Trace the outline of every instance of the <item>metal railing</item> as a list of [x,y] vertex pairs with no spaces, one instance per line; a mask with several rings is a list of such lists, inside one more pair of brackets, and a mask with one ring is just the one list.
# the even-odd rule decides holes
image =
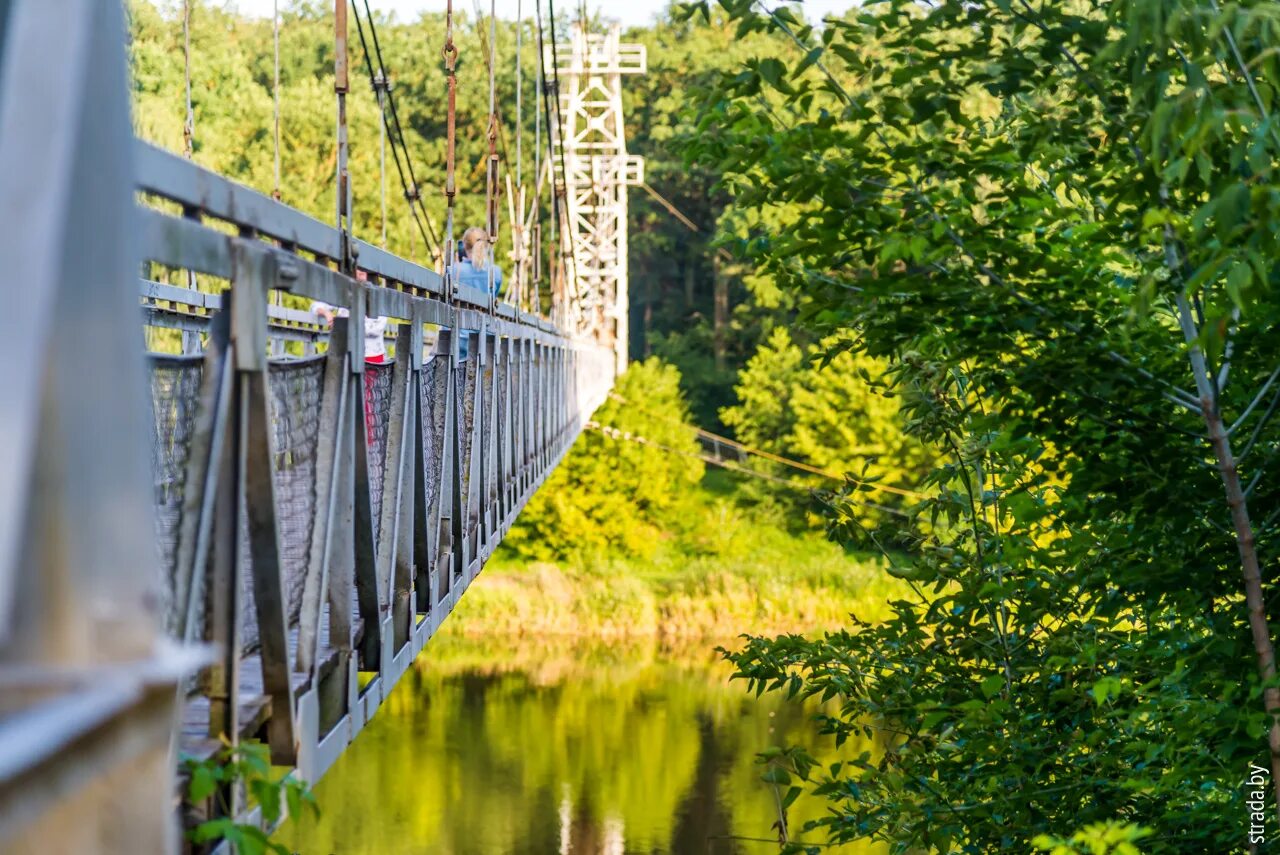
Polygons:
[[[532,493],[560,460],[611,385],[613,357],[609,350],[568,338],[543,318],[492,305],[485,293],[463,288],[446,301],[438,274],[357,241],[357,265],[370,279],[362,283],[333,269],[339,245],[337,230],[176,156],[139,142],[140,191],[179,205],[181,215],[143,207],[143,258],[151,263],[229,281],[226,293],[210,294],[146,280],[140,286],[147,324],[202,333],[204,356],[175,365],[173,357],[152,355],[153,407],[158,415],[153,443],[164,572],[165,625],[183,641],[215,644],[220,657],[195,683],[181,741],[186,753],[202,757],[223,741],[265,733],[276,763],[295,764],[306,780],[318,779],[356,734],[471,582]],[[366,365],[363,319],[384,316],[395,329],[391,362]],[[347,309],[330,331],[314,314],[276,304],[273,290]],[[324,354],[308,359],[269,359],[270,339],[302,340]],[[173,383],[170,375],[182,369],[199,378]],[[359,671],[373,675],[361,688]]]

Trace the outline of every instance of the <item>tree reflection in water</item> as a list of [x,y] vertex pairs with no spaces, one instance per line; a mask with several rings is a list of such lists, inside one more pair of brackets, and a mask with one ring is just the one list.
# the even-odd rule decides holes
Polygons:
[[[384,704],[384,708],[316,788],[322,818],[284,826],[276,839],[306,855],[395,855],[402,852],[459,855],[620,855],[624,853],[776,853],[774,822],[773,796],[755,764],[755,753],[773,744],[801,744],[826,764],[837,758],[830,739],[816,737],[809,712],[770,695],[752,698],[708,646],[673,651],[652,645],[543,645],[523,639],[488,644],[442,637],[434,640]],[[803,795],[790,812],[793,832],[824,806]],[[849,742],[838,754],[848,758],[876,746]],[[875,845],[839,849],[852,855],[888,851]]]

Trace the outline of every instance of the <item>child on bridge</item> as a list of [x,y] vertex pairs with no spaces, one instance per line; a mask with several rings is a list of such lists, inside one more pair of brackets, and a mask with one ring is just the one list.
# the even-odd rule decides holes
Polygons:
[[[365,359],[366,363],[383,364],[386,360],[385,336],[388,320],[384,317],[372,317],[366,316],[364,320],[364,333]],[[311,311],[331,326],[335,317],[349,317],[349,310],[344,307],[334,307],[320,301],[312,301]],[[356,280],[367,283],[368,275],[365,270],[356,270]]]

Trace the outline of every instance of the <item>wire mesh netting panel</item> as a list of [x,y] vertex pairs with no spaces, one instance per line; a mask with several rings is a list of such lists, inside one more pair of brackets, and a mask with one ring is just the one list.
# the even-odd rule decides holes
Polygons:
[[365,407],[365,418],[368,441],[368,459],[373,518],[375,529],[380,523],[384,494],[384,472],[387,442],[389,434],[394,361],[382,363],[366,363],[364,375]]
[[496,495],[497,457],[493,452],[495,435],[494,411],[495,381],[498,373],[495,361],[491,357],[482,374],[482,440],[485,494],[482,497],[484,517],[489,519],[489,512]]
[[[152,459],[157,541],[161,568],[160,597],[165,627],[171,634],[176,630],[179,612],[187,605],[175,603],[177,547],[186,483],[186,472],[203,374],[203,358],[149,354],[149,361],[152,404]],[[194,592],[198,603],[202,602],[203,586],[198,584]],[[203,610],[196,608],[197,620]],[[201,626],[191,628],[198,632]]]
[[539,357],[535,357],[531,367],[531,399],[530,404],[531,432],[532,438],[530,451],[531,457],[531,463],[537,460],[537,456],[542,451],[545,440],[545,421],[544,402],[543,398],[546,393],[545,378],[545,360]]
[[425,512],[430,522],[436,518],[444,472],[444,451],[448,373],[448,360],[442,357],[434,357],[425,364],[421,373],[421,416],[422,420],[425,497]]
[[276,507],[281,543],[281,567],[284,574],[290,624],[297,621],[310,553],[310,544],[316,511],[317,451],[320,429],[320,414],[323,395],[325,356],[302,360],[273,362],[270,367],[270,384]]
[[461,492],[465,523],[464,530],[468,537],[478,522],[478,514],[472,510],[472,500],[471,465],[474,451],[475,395],[478,376],[476,361],[474,356],[466,360],[456,369],[459,373],[457,387],[459,391],[458,414],[458,423],[461,436]]
[[[497,446],[502,466],[503,477],[510,478],[512,464],[511,447],[512,440],[510,424],[508,420],[511,362],[508,352],[504,349],[499,351],[502,357],[497,365],[497,401],[496,406]],[[495,484],[495,489],[502,489],[506,484]]]
[[[281,573],[286,603],[286,617],[290,625],[297,624],[310,554],[310,545],[316,510],[316,472],[325,357],[317,356],[304,359],[273,361],[269,365],[268,390],[273,454],[272,468]],[[245,652],[258,648],[259,634],[254,595],[254,570],[249,549],[247,516],[240,514],[240,557],[246,569],[242,579],[241,646]]]

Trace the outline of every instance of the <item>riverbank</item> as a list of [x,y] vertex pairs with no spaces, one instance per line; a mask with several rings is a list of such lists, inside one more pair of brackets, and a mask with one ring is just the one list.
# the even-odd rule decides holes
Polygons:
[[905,592],[905,585],[885,572],[883,558],[868,554],[849,554],[814,531],[790,533],[760,514],[732,513],[705,529],[715,535],[692,549],[687,537],[660,543],[645,557],[601,558],[583,557],[565,561],[524,561],[503,550],[496,554],[445,625],[447,634],[464,637],[556,637],[609,640],[644,639],[729,641],[743,634],[767,635],[823,631],[849,625],[849,614],[871,622],[885,615],[887,601]]

